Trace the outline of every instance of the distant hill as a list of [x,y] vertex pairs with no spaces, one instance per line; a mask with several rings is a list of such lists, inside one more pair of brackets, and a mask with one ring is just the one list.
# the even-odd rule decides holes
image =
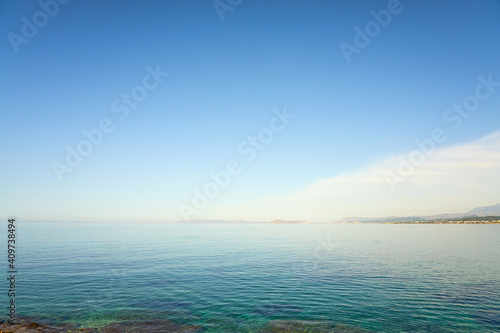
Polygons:
[[464,213],[468,216],[485,216],[500,215],[500,203],[495,205],[490,206],[480,207],[475,208],[466,213]]
[[445,219],[454,218],[475,217],[496,216],[500,216],[500,203],[491,206],[477,207],[469,211],[464,213],[452,214],[442,214],[430,216],[426,216],[425,219]]
[[428,220],[451,219],[455,219],[471,217],[479,217],[496,216],[500,216],[500,203],[491,206],[477,207],[469,211],[464,213],[446,214],[441,214],[426,216],[419,216],[399,217],[395,216],[381,217],[376,218],[372,217],[346,217],[337,222],[347,223],[352,222],[369,223],[392,222],[408,222]]

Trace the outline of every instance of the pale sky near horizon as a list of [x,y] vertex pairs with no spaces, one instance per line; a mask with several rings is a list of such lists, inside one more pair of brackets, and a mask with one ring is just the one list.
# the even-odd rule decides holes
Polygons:
[[[176,221],[184,219],[305,220],[324,222],[347,216],[401,216],[459,212],[499,203],[500,169],[500,4],[499,0],[387,1],[236,1],[110,1],[52,0],[26,1],[0,0],[1,130],[0,216],[32,221]],[[219,175],[218,185],[212,174]]]

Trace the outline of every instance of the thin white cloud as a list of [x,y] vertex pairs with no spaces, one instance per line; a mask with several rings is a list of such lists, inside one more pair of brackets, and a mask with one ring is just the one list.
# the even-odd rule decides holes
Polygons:
[[307,186],[299,192],[278,197],[267,198],[230,207],[213,207],[209,214],[229,218],[240,217],[261,221],[277,219],[327,221],[346,216],[426,215],[449,212],[463,212],[476,207],[500,202],[500,131],[473,142],[457,146],[439,148],[432,154],[407,177],[403,181],[396,184],[393,192],[388,184],[386,177],[388,171],[397,174],[397,167],[402,162],[398,155],[376,164],[356,171],[317,181]]

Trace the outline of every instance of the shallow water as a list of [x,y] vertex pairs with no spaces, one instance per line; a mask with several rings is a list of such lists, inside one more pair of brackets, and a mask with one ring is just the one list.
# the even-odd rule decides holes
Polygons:
[[[500,332],[500,225],[274,225],[240,224],[108,224],[18,223],[18,298],[17,314],[55,322],[75,323],[87,327],[101,327],[121,321],[148,320],[168,320],[181,324],[199,325],[204,332],[259,332],[274,326],[302,323],[315,323],[316,327],[350,327],[376,332]],[[6,293],[1,292],[2,305],[6,302]]]

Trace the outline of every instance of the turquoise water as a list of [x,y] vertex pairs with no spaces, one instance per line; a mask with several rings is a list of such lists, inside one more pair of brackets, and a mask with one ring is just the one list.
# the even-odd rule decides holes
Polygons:
[[[374,332],[500,332],[500,225],[314,225],[198,224],[108,224],[18,223],[18,314],[60,322],[70,322],[89,327],[99,327],[116,321],[138,318],[166,318],[177,322],[200,325],[204,332],[258,332],[271,320],[290,320],[313,321],[345,325]],[[2,304],[6,303],[6,295],[2,292]]]

